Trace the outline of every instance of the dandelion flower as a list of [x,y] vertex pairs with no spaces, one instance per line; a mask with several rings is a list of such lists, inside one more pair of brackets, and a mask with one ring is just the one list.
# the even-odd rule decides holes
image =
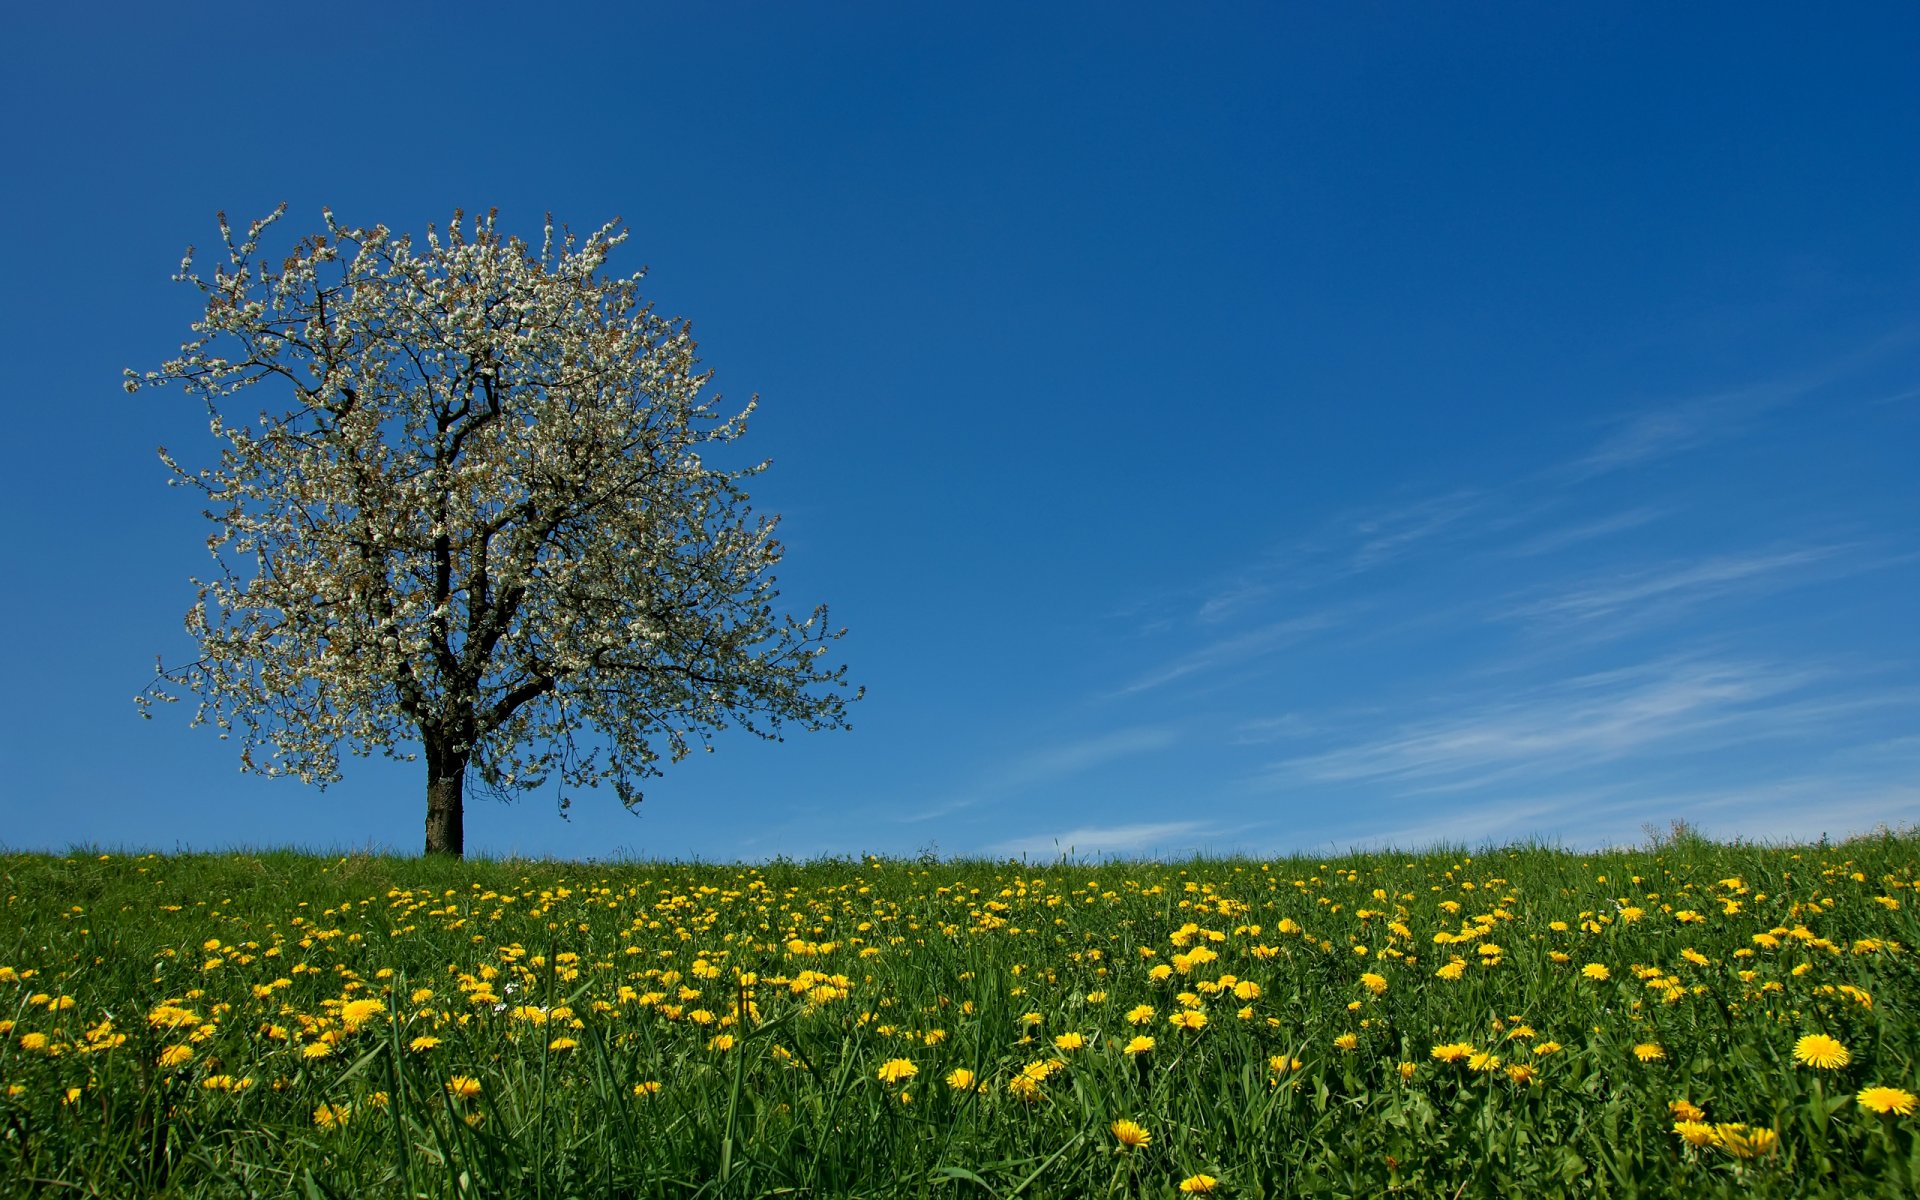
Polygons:
[[1512,1083],[1525,1085],[1535,1082],[1536,1074],[1533,1068],[1525,1064],[1515,1064],[1507,1067],[1505,1072]]
[[1777,1135],[1770,1129],[1751,1129],[1744,1124],[1732,1123],[1721,1123],[1715,1127],[1716,1144],[1730,1155],[1739,1158],[1750,1158],[1771,1152],[1777,1141]]
[[1464,960],[1456,958],[1437,969],[1434,973],[1436,977],[1447,980],[1458,980],[1464,973],[1466,965]]
[[446,1085],[446,1089],[451,1096],[462,1100],[474,1098],[482,1092],[482,1086],[479,1080],[469,1076],[457,1075],[450,1078]]
[[1131,1120],[1122,1119],[1114,1121],[1109,1130],[1124,1149],[1140,1148],[1150,1144],[1151,1134],[1145,1127]]
[[1135,1056],[1149,1052],[1153,1049],[1156,1043],[1154,1037],[1143,1035],[1132,1037],[1123,1049],[1123,1053],[1131,1056]]
[[1582,975],[1591,980],[1598,982],[1607,981],[1610,977],[1610,971],[1605,965],[1598,963],[1589,963],[1581,968]]
[[1435,1060],[1448,1063],[1455,1063],[1468,1058],[1476,1053],[1475,1049],[1470,1043],[1458,1042],[1433,1046],[1430,1054]]
[[30,1032],[21,1036],[19,1043],[24,1050],[33,1051],[41,1051],[46,1049],[50,1040],[46,1034],[39,1032]]
[[576,1039],[570,1037],[563,1036],[553,1039],[549,1044],[549,1051],[560,1052],[574,1049],[578,1044]]
[[1206,1026],[1208,1019],[1205,1013],[1193,1010],[1185,1010],[1169,1016],[1169,1023],[1174,1027],[1190,1031],[1198,1031]]
[[[707,1041],[707,1049],[717,1052],[725,1052],[731,1050],[736,1043],[735,1036],[727,1032],[714,1035]],[[573,1039],[564,1038],[559,1040],[573,1044]]]
[[350,1032],[385,1014],[385,1006],[382,1001],[371,999],[361,999],[348,1002],[340,1008],[340,1017],[343,1024]]
[[1410,1061],[1403,1061],[1398,1064],[1397,1070],[1400,1077],[1403,1081],[1410,1081],[1416,1073],[1417,1065]]
[[973,1086],[977,1078],[973,1071],[963,1068],[956,1068],[947,1075],[946,1082],[949,1087],[958,1090],[965,1090]]
[[1718,1139],[1712,1126],[1698,1120],[1690,1119],[1675,1120],[1672,1131],[1691,1145],[1698,1147],[1712,1146]]
[[1502,1061],[1499,1056],[1490,1051],[1486,1051],[1472,1054],[1468,1060],[1468,1065],[1471,1070],[1484,1073],[1492,1072],[1501,1066]]
[[442,1039],[431,1035],[422,1035],[412,1039],[409,1045],[409,1049],[415,1052],[423,1052],[431,1049],[441,1044]]
[[1084,1048],[1086,1044],[1086,1039],[1084,1035],[1078,1032],[1067,1032],[1056,1036],[1053,1040],[1055,1046],[1063,1052],[1073,1052]]
[[1184,1194],[1205,1194],[1213,1192],[1218,1184],[1218,1180],[1213,1176],[1203,1173],[1198,1173],[1182,1180],[1178,1186],[1180,1191]]
[[1705,1114],[1704,1110],[1685,1099],[1677,1099],[1669,1102],[1669,1111],[1678,1121],[1698,1122],[1704,1120]]
[[888,1060],[877,1070],[877,1077],[881,1082],[891,1084],[901,1083],[917,1075],[919,1071],[912,1061],[902,1058]]
[[309,1060],[316,1060],[330,1056],[333,1052],[333,1046],[325,1042],[313,1042],[302,1048],[302,1057]]
[[1916,1096],[1912,1093],[1899,1088],[1883,1086],[1870,1086],[1857,1093],[1856,1100],[1860,1106],[1878,1114],[1912,1115],[1916,1106]]
[[1360,975],[1360,984],[1376,996],[1384,994],[1388,986],[1386,978],[1376,973],[1369,972]]
[[1154,1007],[1146,1004],[1141,1004],[1128,1011],[1125,1018],[1128,1023],[1136,1025],[1142,1025],[1151,1022],[1156,1014]]
[[158,1057],[158,1065],[169,1070],[183,1065],[193,1060],[194,1052],[190,1047],[183,1045],[168,1046]]
[[633,1094],[638,1098],[647,1098],[657,1095],[661,1089],[661,1084],[657,1081],[648,1080],[634,1084],[632,1090]]
[[1356,1034],[1349,1032],[1339,1035],[1334,1039],[1333,1044],[1336,1048],[1342,1051],[1352,1051],[1358,1047],[1359,1039]]
[[331,1129],[344,1126],[349,1118],[350,1108],[345,1104],[333,1106],[324,1103],[316,1107],[313,1114],[313,1122],[315,1126],[325,1129]]
[[1801,1064],[1823,1069],[1832,1069],[1846,1066],[1851,1060],[1850,1052],[1843,1044],[1833,1037],[1823,1034],[1808,1034],[1797,1040],[1793,1048],[1793,1056]]

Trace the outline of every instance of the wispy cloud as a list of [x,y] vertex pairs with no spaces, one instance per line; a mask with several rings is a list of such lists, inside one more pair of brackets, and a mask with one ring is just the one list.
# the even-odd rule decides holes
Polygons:
[[915,822],[933,819],[989,801],[1075,776],[1125,758],[1164,750],[1176,744],[1179,734],[1171,726],[1136,726],[1034,749],[1012,756],[1001,766],[984,775],[946,801],[915,812],[894,817],[896,821]]
[[987,848],[991,854],[1018,857],[1071,857],[1128,854],[1149,851],[1170,854],[1193,848],[1210,833],[1210,826],[1199,822],[1183,821],[1083,827],[1003,841]]
[[1585,454],[1555,469],[1553,473],[1568,481],[1577,482],[1677,454],[1747,431],[1767,415],[1851,380],[1859,386],[1862,372],[1911,347],[1920,334],[1920,326],[1908,323],[1833,358],[1800,371],[1744,387],[1720,391],[1644,410],[1616,419],[1612,430]]
[[1572,546],[1607,537],[1649,524],[1667,515],[1668,510],[1650,507],[1642,507],[1538,533],[1500,551],[1504,557],[1534,557],[1558,552]]
[[[1830,726],[1837,717],[1829,705],[1783,705],[1782,698],[1811,684],[1818,676],[1774,666],[1703,662],[1680,662],[1588,675],[1535,691],[1522,699],[1485,704],[1462,715],[1425,719],[1330,750],[1283,760],[1266,773],[1268,783],[1371,783],[1392,785],[1402,794],[1485,785],[1495,780],[1544,779],[1598,763],[1679,748],[1693,752],[1732,741]],[[1912,703],[1912,696],[1897,694],[1882,698],[1888,703]]]
[[1770,590],[1796,582],[1787,577],[1796,569],[1835,558],[1850,546],[1817,546],[1775,552],[1721,556],[1694,563],[1634,571],[1583,584],[1507,609],[1507,617],[1558,624],[1577,624],[1616,616],[1628,610],[1656,607],[1664,613],[1741,590],[1752,592]]
[[1351,526],[1358,540],[1351,553],[1350,564],[1354,571],[1369,570],[1405,555],[1421,544],[1428,543],[1457,530],[1465,519],[1483,508],[1485,497],[1476,490],[1462,489],[1393,508],[1379,510],[1359,516]]
[[1281,620],[1235,636],[1213,642],[1145,673],[1120,688],[1115,695],[1128,696],[1154,689],[1187,677],[1225,667],[1237,666],[1295,644],[1308,635],[1341,624],[1342,617],[1330,611]]
[[1263,744],[1303,737],[1312,733],[1316,727],[1314,723],[1298,713],[1286,713],[1278,716],[1249,719],[1238,723],[1232,730],[1231,739],[1235,744],[1246,745]]

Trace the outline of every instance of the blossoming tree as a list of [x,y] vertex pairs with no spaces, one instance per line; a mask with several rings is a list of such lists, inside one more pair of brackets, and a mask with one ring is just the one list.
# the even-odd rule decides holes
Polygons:
[[424,249],[383,227],[349,228],[325,213],[325,232],[303,238],[276,264],[260,245],[285,205],[240,236],[220,217],[226,260],[203,277],[190,249],[176,278],[199,288],[206,306],[178,357],[125,379],[128,390],[177,383],[208,405],[218,464],[194,470],[161,451],[177,482],[204,492],[218,570],[202,581],[186,621],[200,658],[159,672],[139,704],[197,696],[196,719],[240,740],[242,768],[324,784],[340,779],[339,751],[426,759],[426,852],[461,854],[466,778],[509,794],[558,778],[565,789],[609,783],[629,808],[641,801],[640,782],[731,724],[771,739],[789,722],[807,729],[846,728],[846,670],[823,662],[833,639],[824,606],[802,619],[775,612],[776,519],[754,516],[741,483],[767,466],[717,470],[701,454],[741,438],[754,403],[728,414],[708,391],[686,323],[658,316],[637,292],[640,276],[609,278],[600,269],[626,235],[615,221],[582,238],[547,229],[539,251],[495,231],[495,216],[428,232]]

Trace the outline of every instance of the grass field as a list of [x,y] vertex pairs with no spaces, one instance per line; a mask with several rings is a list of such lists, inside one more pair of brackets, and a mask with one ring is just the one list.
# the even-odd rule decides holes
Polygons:
[[1908,834],[1804,847],[1727,846],[1681,835],[1639,850],[1584,855],[1541,848],[1085,866],[878,860],[747,866],[426,861],[383,857],[6,855],[0,961],[0,1192],[10,1196],[1182,1196],[1912,1196],[1920,1179],[1920,941],[1914,887],[1920,840]]

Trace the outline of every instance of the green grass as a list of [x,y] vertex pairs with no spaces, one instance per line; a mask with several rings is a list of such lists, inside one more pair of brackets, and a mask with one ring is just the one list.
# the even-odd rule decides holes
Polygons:
[[[848,860],[758,866],[441,861],[285,854],[1,856],[0,1192],[10,1196],[865,1196],[986,1197],[1174,1196],[1182,1180],[1211,1175],[1221,1196],[1911,1196],[1920,1177],[1920,1117],[1870,1111],[1855,1098],[1868,1085],[1920,1092],[1914,882],[1920,838],[1893,835],[1829,846],[1721,845],[1684,835],[1641,850],[1584,855],[1537,847],[1292,859],[1086,865]],[[1757,1153],[1734,1134],[1695,1145],[1675,1133],[1676,1100],[1760,1136]],[[1838,1039],[1850,1062],[1825,1069],[1795,1062],[1795,1040],[1809,1033]],[[1148,1144],[1123,1150],[1111,1129],[1122,1118],[1145,1127]],[[1449,1063],[1432,1052],[1454,1042],[1480,1057]],[[1206,1015],[1197,1030],[1171,1023],[1183,1011]]]

